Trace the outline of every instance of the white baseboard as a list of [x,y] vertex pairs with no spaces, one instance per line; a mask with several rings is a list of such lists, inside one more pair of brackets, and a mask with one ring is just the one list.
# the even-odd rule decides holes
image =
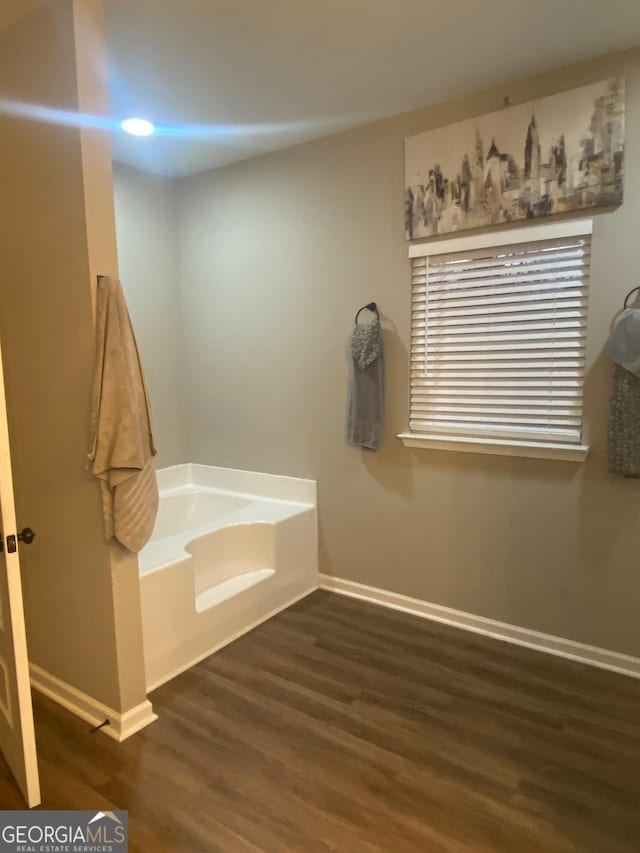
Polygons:
[[89,696],[71,685],[54,676],[35,664],[29,662],[31,686],[88,723],[92,726],[98,726],[108,718],[109,724],[99,730],[116,741],[121,742],[158,718],[154,712],[150,700],[145,700],[125,713],[120,713]]
[[324,589],[384,606],[503,641],[533,649],[636,678],[640,678],[640,658],[554,636],[439,605],[433,603],[351,581],[326,575],[320,575],[320,587]]

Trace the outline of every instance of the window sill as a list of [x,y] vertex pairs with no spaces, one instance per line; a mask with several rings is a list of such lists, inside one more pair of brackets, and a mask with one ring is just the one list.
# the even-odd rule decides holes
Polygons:
[[405,447],[497,455],[578,462],[582,462],[586,459],[590,446],[569,444],[495,439],[491,438],[450,436],[414,433],[402,433],[397,436],[403,443]]

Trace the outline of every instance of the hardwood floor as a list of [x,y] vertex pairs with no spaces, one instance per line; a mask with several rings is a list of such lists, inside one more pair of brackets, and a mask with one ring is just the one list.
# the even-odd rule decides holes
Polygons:
[[[35,693],[35,712],[44,808],[128,808],[131,851],[153,853],[280,851],[360,853],[387,851],[527,853],[638,853],[640,849],[640,682],[322,591],[318,591],[152,694],[159,722],[119,745]],[[21,809],[21,801],[4,767],[0,771],[0,806]]]

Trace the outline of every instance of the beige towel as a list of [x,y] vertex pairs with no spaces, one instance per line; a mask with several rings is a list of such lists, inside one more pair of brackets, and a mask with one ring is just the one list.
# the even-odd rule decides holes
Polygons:
[[105,531],[108,540],[114,537],[126,547],[135,552],[139,551],[149,539],[155,522],[159,498],[153,458],[155,453],[148,395],[134,334],[120,281],[113,277],[101,276],[98,280],[97,315],[97,353],[91,417],[91,450],[89,454],[93,474],[101,480]]

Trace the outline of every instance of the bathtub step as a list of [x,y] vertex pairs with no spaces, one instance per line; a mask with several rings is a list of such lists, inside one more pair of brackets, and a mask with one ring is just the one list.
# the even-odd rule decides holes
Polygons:
[[239,593],[274,575],[276,570],[269,568],[264,568],[237,575],[208,589],[196,596],[196,609],[198,613],[215,606],[225,601]]

